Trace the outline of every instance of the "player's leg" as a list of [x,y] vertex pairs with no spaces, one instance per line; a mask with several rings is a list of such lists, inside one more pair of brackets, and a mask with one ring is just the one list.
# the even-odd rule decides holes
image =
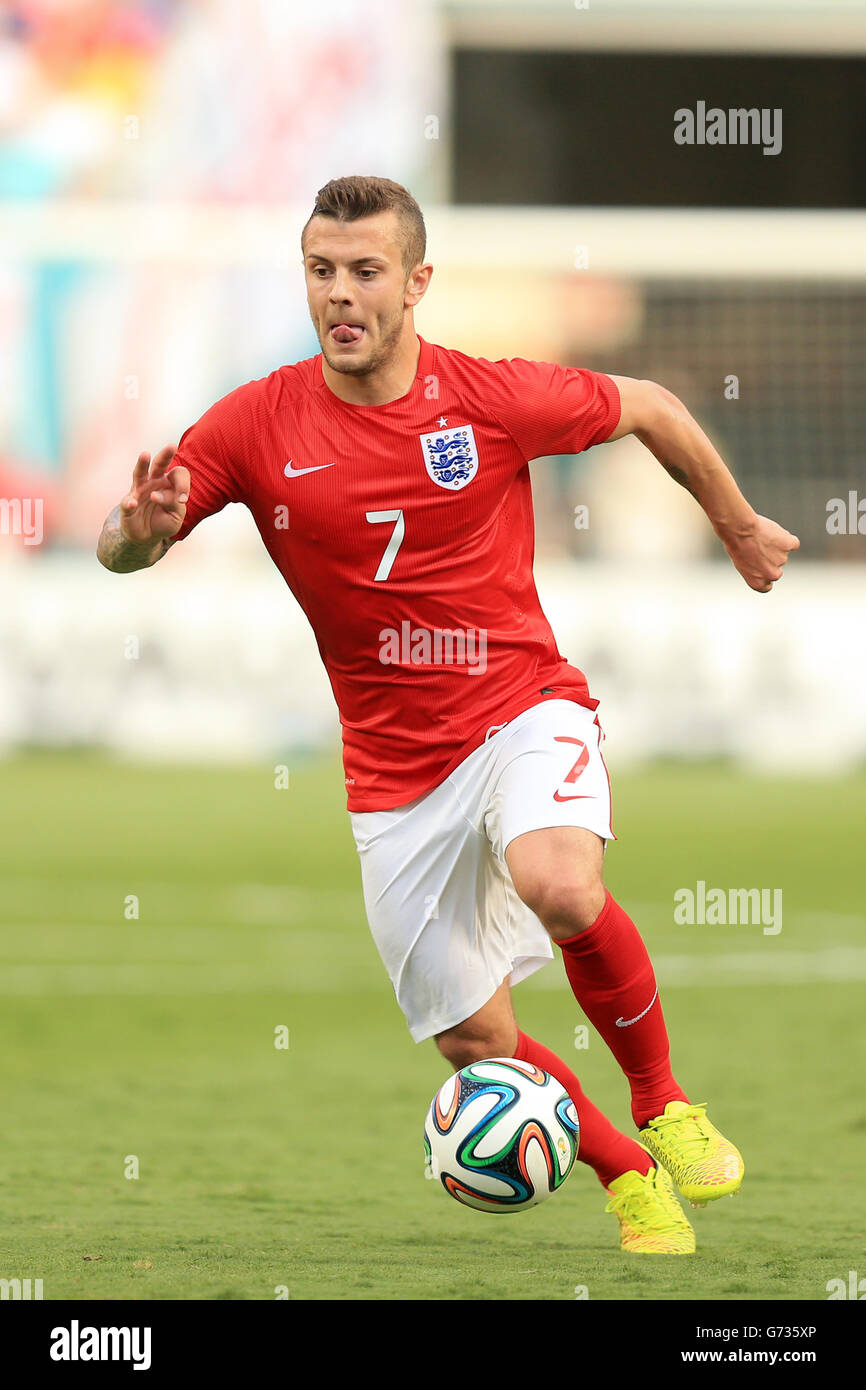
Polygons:
[[580,1125],[578,1159],[592,1168],[610,1198],[607,1209],[616,1214],[620,1225],[622,1249],[640,1253],[691,1253],[695,1247],[694,1233],[676,1200],[664,1169],[656,1165],[647,1150],[634,1140],[617,1130],[585,1093],[577,1077],[559,1056],[521,1031],[514,1014],[509,983],[505,982],[495,991],[490,1000],[466,1020],[436,1035],[436,1045],[455,1070],[487,1057],[513,1057],[533,1063],[555,1077],[573,1100]]
[[693,1106],[674,1079],[670,1065],[669,1040],[650,957],[634,923],[604,887],[602,879],[603,840],[584,828],[560,826],[527,832],[511,841],[504,852],[515,887],[522,900],[536,913],[562,952],[566,973],[578,1003],[609,1046],[631,1084],[633,1117],[646,1147],[672,1173],[681,1194],[697,1206],[739,1189],[744,1170],[740,1153],[707,1119],[705,1105]]
[[518,1030],[508,981],[504,981],[485,1004],[464,1021],[436,1034],[435,1039],[439,1050],[454,1069],[458,1070],[474,1061],[495,1057],[510,1057],[515,1055],[518,1039]]
[[618,1215],[623,1249],[653,1253],[685,1253],[694,1248],[694,1235],[667,1184],[666,1176],[637,1142],[619,1133],[585,1095],[575,1076],[558,1057],[520,1032],[515,1022],[507,979],[524,975],[553,958],[552,946],[541,924],[518,898],[504,862],[494,856],[483,826],[486,786],[485,769],[495,758],[492,748],[483,748],[461,765],[460,774],[416,802],[396,810],[351,815],[360,861],[369,924],[413,1038],[418,1042],[433,1036],[455,1069],[484,1056],[518,1056],[553,1073],[574,1100],[580,1124],[579,1159],[593,1167],[608,1190],[608,1209]]
[[510,841],[504,853],[518,895],[539,918],[562,953],[566,974],[578,1003],[611,1050],[630,1083],[633,1118],[638,1129],[663,1112],[670,1101],[689,1102],[671,1072],[669,1040],[650,957],[635,924],[605,888],[602,875],[604,840],[588,829],[565,825],[531,830]]
[[672,1075],[667,1031],[650,958],[634,922],[604,887],[602,868],[605,841],[610,837],[610,786],[600,750],[601,730],[591,713],[567,702],[551,701],[520,716],[516,735],[503,744],[500,768],[490,810],[488,832],[495,850],[503,858],[518,896],[544,926],[561,951],[569,982],[580,1006],[607,1043],[628,1078],[632,1094],[632,1113],[646,1147],[673,1175],[681,1192],[697,1205],[738,1189],[744,1172],[741,1154],[708,1122],[703,1105],[692,1105]]

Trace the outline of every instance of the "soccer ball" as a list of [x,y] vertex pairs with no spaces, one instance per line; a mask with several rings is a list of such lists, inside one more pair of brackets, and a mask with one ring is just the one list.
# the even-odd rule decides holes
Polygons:
[[428,1177],[437,1179],[456,1200],[475,1209],[493,1212],[521,1210],[538,1204],[563,1185],[575,1161],[579,1139],[578,1117],[572,1099],[556,1079],[531,1063],[513,1058],[492,1058],[472,1063],[448,1079],[435,1095],[428,1111],[424,1132]]

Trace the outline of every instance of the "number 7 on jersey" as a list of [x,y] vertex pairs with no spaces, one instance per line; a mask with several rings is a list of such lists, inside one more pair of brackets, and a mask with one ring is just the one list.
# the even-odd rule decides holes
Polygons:
[[382,581],[388,578],[398,551],[405,535],[405,524],[403,510],[371,511],[366,513],[367,522],[375,524],[391,522],[395,524],[374,578],[375,581]]

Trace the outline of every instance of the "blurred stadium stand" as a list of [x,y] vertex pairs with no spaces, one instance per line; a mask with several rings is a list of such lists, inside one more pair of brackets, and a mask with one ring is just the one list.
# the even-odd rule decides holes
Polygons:
[[[822,115],[774,61],[845,58],[847,93],[863,88],[866,6],[859,3],[540,3],[324,0],[312,9],[261,0],[240,7],[227,0],[10,0],[0,19],[0,499],[44,498],[46,539],[38,546],[0,530],[0,744],[100,744],[122,752],[247,758],[334,742],[337,721],[313,640],[242,509],[228,508],[154,571],[119,579],[99,569],[92,552],[103,516],[120,497],[137,453],[173,440],[224,391],[317,350],[304,299],[297,237],[318,186],[337,174],[378,171],[409,185],[426,211],[435,276],[416,323],[426,338],[481,355],[550,359],[659,380],[682,397],[711,434],[755,505],[799,534],[804,546],[771,599],[752,595],[732,571],[695,505],[633,441],[535,465],[539,587],[564,655],[587,671],[614,748],[624,756],[728,754],[803,771],[801,729],[839,767],[866,757],[863,679],[862,607],[866,534],[827,531],[829,499],[865,494],[862,441],[866,424],[866,223],[859,105],[838,101],[819,190],[789,210],[767,192],[767,160],[758,149],[700,151],[719,159],[718,207],[664,207],[664,190],[639,207],[599,203],[601,153],[628,178],[652,164],[610,85],[572,130],[581,96],[610,73],[671,124],[657,166],[673,157],[673,107],[724,98],[703,90],[696,59],[749,55],[756,96],[791,81],[789,140],[778,163],[800,190],[817,177],[814,143],[797,151],[798,118]],[[653,91],[647,54],[680,56]],[[588,506],[588,528],[574,526],[579,505]]]

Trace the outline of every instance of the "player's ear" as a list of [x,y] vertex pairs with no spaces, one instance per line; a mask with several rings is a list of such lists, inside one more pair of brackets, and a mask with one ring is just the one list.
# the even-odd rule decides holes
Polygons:
[[433,271],[433,264],[418,264],[409,275],[404,293],[404,307],[414,307],[424,296],[431,280]]

